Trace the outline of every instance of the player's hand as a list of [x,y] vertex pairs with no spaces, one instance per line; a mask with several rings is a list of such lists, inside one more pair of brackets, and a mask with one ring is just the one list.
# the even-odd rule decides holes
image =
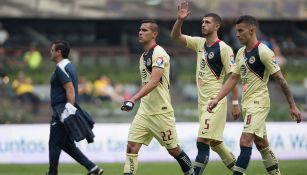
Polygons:
[[234,120],[237,120],[240,116],[240,111],[241,113],[240,109],[240,106],[238,105],[232,105],[232,115]]
[[132,110],[134,106],[134,102],[132,101],[124,101],[122,106],[121,109],[123,111],[127,111],[128,112]]
[[301,114],[296,105],[294,105],[290,107],[290,114],[293,119],[297,121],[297,123],[300,123],[301,121]]
[[213,100],[208,103],[207,110],[209,113],[213,113],[213,109],[217,106],[218,102],[218,101],[215,97]]
[[60,120],[63,124],[64,122],[64,120],[71,115],[75,115],[77,110],[77,108],[75,106],[68,102],[68,103],[65,104],[65,107],[63,111],[60,116]]
[[190,10],[189,12],[189,8],[188,3],[186,0],[184,0],[180,2],[180,5],[178,5],[177,19],[181,20],[185,20],[189,15],[191,12]]

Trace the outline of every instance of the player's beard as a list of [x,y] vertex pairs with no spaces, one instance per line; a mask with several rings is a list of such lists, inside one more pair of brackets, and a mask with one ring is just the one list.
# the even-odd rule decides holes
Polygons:
[[204,32],[202,33],[204,38],[206,38],[213,34],[213,31],[209,31],[206,33]]

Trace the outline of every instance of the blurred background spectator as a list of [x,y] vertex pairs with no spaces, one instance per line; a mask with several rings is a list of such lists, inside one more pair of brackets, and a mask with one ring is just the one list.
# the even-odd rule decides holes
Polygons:
[[27,106],[30,105],[32,109],[32,113],[37,113],[39,109],[39,105],[40,101],[38,97],[33,93],[33,89],[32,80],[28,77],[25,76],[24,72],[20,71],[18,74],[17,79],[12,82],[12,86],[16,95],[18,101],[19,100],[23,105]]
[[29,68],[32,70],[38,69],[41,64],[42,60],[42,56],[39,50],[37,50],[36,45],[37,44],[33,43],[29,46],[29,48],[24,54],[24,60]]
[[101,77],[94,82],[94,96],[100,100],[103,101],[110,101],[112,99],[112,95],[114,91],[114,89],[111,83],[111,82],[110,78],[105,75],[102,75]]
[[79,79],[78,89],[79,97],[79,101],[82,102],[91,102],[93,93],[93,82],[92,84],[89,80],[88,82],[85,76],[80,76]]

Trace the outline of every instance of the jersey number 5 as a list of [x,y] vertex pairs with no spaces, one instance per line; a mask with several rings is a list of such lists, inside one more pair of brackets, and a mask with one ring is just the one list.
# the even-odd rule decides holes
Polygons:
[[211,119],[206,119],[205,121],[205,125],[204,129],[209,129],[209,120]]

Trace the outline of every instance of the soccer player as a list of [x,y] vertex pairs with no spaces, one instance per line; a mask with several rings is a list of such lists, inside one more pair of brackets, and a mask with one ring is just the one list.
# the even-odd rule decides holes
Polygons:
[[58,167],[59,159],[62,149],[69,155],[82,165],[89,171],[87,175],[100,175],[103,173],[103,169],[100,168],[91,161],[77,148],[75,143],[72,137],[65,128],[63,123],[61,120],[61,115],[56,108],[61,105],[65,105],[65,110],[69,108],[68,110],[75,109],[74,105],[78,103],[78,92],[77,94],[78,86],[77,73],[73,64],[69,61],[68,57],[70,49],[69,43],[61,40],[53,42],[52,47],[50,52],[51,56],[51,60],[56,63],[56,68],[52,75],[51,80],[51,106],[53,111],[51,123],[50,127],[49,150],[49,170],[48,175],[58,175]]
[[233,72],[224,85],[219,93],[213,100],[209,102],[207,110],[210,112],[217,106],[219,101],[236,85],[241,75],[242,85],[242,91],[243,95],[242,102],[242,110],[244,118],[244,128],[240,140],[240,145],[241,151],[234,168],[234,175],[241,175],[245,172],[251,157],[253,142],[255,144],[262,157],[264,165],[269,175],[280,175],[280,171],[278,167],[278,163],[274,154],[269,147],[266,130],[265,121],[270,109],[270,100],[267,85],[269,74],[273,76],[277,83],[281,86],[282,90],[286,97],[289,104],[291,116],[299,123],[301,120],[301,115],[296,105],[289,89],[288,85],[281,72],[274,54],[267,46],[257,40],[256,32],[258,24],[257,20],[251,16],[246,15],[239,17],[236,21],[236,35],[240,42],[244,47],[240,48],[236,57],[236,63]]
[[171,155],[177,160],[184,174],[189,175],[195,175],[189,158],[179,145],[176,132],[174,112],[171,103],[171,98],[169,92],[170,83],[169,79],[170,65],[170,57],[162,47],[155,43],[159,33],[159,27],[155,21],[147,20],[143,20],[139,30],[138,39],[144,50],[144,52],[141,56],[139,62],[142,87],[132,98],[125,102],[121,108],[124,111],[131,111],[135,102],[141,99],[140,107],[130,127],[128,138],[126,160],[124,168],[124,175],[135,175],[138,167],[138,153],[142,145],[148,145],[151,141],[153,137],[157,139],[161,145],[165,147],[169,153]]
[[[223,143],[223,133],[226,122],[227,110],[227,99],[223,98],[221,103],[218,106],[214,113],[207,113],[206,106],[211,99],[217,95],[223,84],[225,75],[230,73],[231,67],[234,63],[234,57],[232,49],[226,44],[218,38],[217,32],[221,25],[221,20],[220,16],[214,13],[210,13],[205,15],[202,20],[202,33],[203,37],[192,37],[181,33],[181,28],[185,19],[189,16],[190,13],[187,1],[182,1],[178,9],[177,15],[177,19],[172,29],[171,36],[173,39],[189,48],[193,49],[197,54],[197,59],[196,76],[198,92],[198,107],[200,124],[198,133],[197,144],[198,153],[195,160],[194,167],[195,175],[202,175],[204,170],[208,162],[209,158],[210,148],[220,156],[224,164],[231,170],[232,170],[236,160],[233,155]],[[240,113],[238,102],[237,88],[235,87],[232,94],[232,114],[235,120],[239,117]]]

